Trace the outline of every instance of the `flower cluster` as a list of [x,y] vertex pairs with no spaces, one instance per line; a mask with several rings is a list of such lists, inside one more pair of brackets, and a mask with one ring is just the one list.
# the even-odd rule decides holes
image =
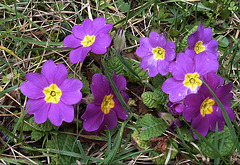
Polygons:
[[[73,105],[78,103],[82,98],[82,94],[80,91],[84,85],[79,79],[68,79],[68,73],[66,67],[62,64],[55,65],[53,61],[50,60],[45,62],[42,68],[41,74],[37,73],[29,73],[25,76],[28,81],[23,83],[20,88],[23,94],[29,97],[26,106],[27,114],[34,114],[35,122],[39,124],[43,123],[48,119],[56,126],[60,126],[63,121],[68,122],[72,122],[74,118],[74,109]],[[105,76],[100,74],[95,74],[92,79],[91,91],[92,91],[94,98],[94,102],[89,104],[88,104],[86,112],[80,117],[84,120],[83,124],[84,130],[99,132],[104,129],[113,129],[117,124],[118,118],[123,119],[129,118],[113,91],[109,82]],[[66,48],[72,48],[69,58],[72,63],[83,62],[89,51],[97,54],[103,54],[107,52],[107,48],[111,43],[111,38],[109,34],[107,34],[111,29],[113,25],[111,24],[106,24],[106,20],[102,17],[99,17],[93,20],[85,19],[82,25],[76,25],[72,27],[73,34],[67,36],[63,42]],[[117,76],[115,71],[112,78],[125,101],[128,102],[129,97],[125,92],[121,92],[127,87],[126,79],[122,75]]]
[[136,50],[136,54],[140,57],[143,58],[141,64],[141,68],[145,70],[148,69],[148,73],[150,77],[154,77],[159,73],[164,76],[169,72],[173,75],[165,81],[162,86],[162,91],[167,94],[169,94],[169,99],[170,101],[167,105],[173,115],[183,115],[185,120],[192,123],[191,126],[198,131],[201,135],[206,136],[208,130],[215,131],[216,123],[218,123],[220,132],[224,127],[225,121],[223,117],[222,112],[207,87],[202,83],[201,79],[203,79],[212,89],[218,97],[224,106],[231,120],[234,120],[234,114],[230,107],[232,96],[230,92],[232,88],[231,82],[227,85],[223,86],[224,81],[221,77],[216,75],[219,66],[218,59],[218,53],[217,49],[218,45],[217,41],[212,36],[212,30],[209,28],[205,28],[203,24],[200,24],[195,32],[192,33],[188,38],[188,47],[185,52],[178,53],[175,61],[173,61],[175,57],[175,45],[172,41],[167,41],[162,35],[158,34],[154,31],[150,33],[149,38],[143,36],[140,40],[140,47]]

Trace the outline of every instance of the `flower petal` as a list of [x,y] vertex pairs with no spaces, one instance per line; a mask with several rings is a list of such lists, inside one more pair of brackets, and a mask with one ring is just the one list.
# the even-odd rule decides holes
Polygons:
[[94,74],[92,78],[91,90],[93,95],[95,104],[100,105],[101,105],[103,100],[105,96],[106,95],[110,94],[111,90],[111,87],[109,82],[105,76],[101,74],[97,74],[99,73],[95,74]]
[[48,114],[48,117],[51,123],[55,125],[55,126],[59,126],[61,125],[63,121],[68,122],[72,122],[74,118],[74,109],[72,105],[68,105],[64,103],[60,100],[57,104],[51,103],[50,102],[51,106]]
[[39,99],[35,100],[29,99],[27,102],[25,109],[26,111],[28,108],[28,114],[34,114],[34,119],[37,124],[39,124],[43,123],[47,120],[49,108],[50,108],[50,104],[45,102],[45,100],[43,99]]
[[27,73],[25,77],[26,79],[36,86],[42,89],[43,89],[49,85],[45,77],[42,75],[38,73]]
[[73,25],[72,31],[74,36],[82,41],[87,34],[83,26],[81,25],[75,25],[74,27]]
[[194,32],[190,35],[188,37],[187,42],[188,40],[189,49],[194,50],[195,45],[199,40],[199,31],[196,31]]
[[[191,127],[192,127],[203,136],[206,136],[208,132],[209,128],[209,122],[207,118],[206,117],[202,117],[200,113],[198,116],[192,119],[192,122]],[[194,138],[196,139],[196,135],[193,133]]]
[[125,89],[126,89],[127,83],[125,77],[121,75],[116,75],[116,71],[114,69],[112,80],[113,78],[113,80],[119,91],[121,91]]
[[105,34],[109,32],[113,26],[112,24],[106,24],[106,21],[104,17],[98,17],[94,19],[92,23],[92,27],[93,27],[95,35],[96,34],[105,33]]
[[183,116],[186,121],[191,122],[192,118],[196,117],[200,112],[200,108],[203,101],[204,101],[203,97],[199,94],[190,94],[186,96],[184,100],[184,104],[186,105],[183,111]]
[[153,48],[160,47],[164,49],[165,49],[167,43],[166,39],[163,35],[156,33],[158,32],[152,31],[149,35],[149,37],[150,43]]
[[61,98],[60,97],[61,101],[62,101],[66,104],[70,105],[78,103],[81,99],[82,97],[82,93],[80,92],[81,88],[82,90],[83,84],[80,80],[76,79],[67,79],[58,87],[61,89],[62,93]]
[[117,120],[117,116],[115,112],[110,110],[108,114],[104,115],[104,119],[102,125],[100,126],[104,128],[102,129],[107,129],[111,130],[116,127],[118,119]]
[[[111,110],[116,112],[116,113],[120,119],[127,119],[128,117],[128,115],[126,114],[124,109],[116,96],[113,98],[113,100],[115,104],[114,108],[111,109]],[[125,92],[122,92],[121,94],[124,99],[125,102],[128,103],[129,97]]]
[[171,102],[175,102],[180,101],[185,98],[185,97],[188,93],[188,89],[185,87],[184,86],[182,81],[175,80],[172,76],[171,78],[169,78],[163,83],[162,87],[162,91],[165,93],[169,94],[169,99]]
[[45,62],[42,67],[41,74],[47,79],[48,83],[49,84],[50,84],[54,83],[55,71],[56,67],[55,63],[51,60],[49,60]]
[[199,76],[203,76],[209,72],[212,72],[216,73],[218,69],[219,65],[217,58],[216,60],[210,59],[210,57],[209,56],[205,54],[204,56],[204,54],[200,55],[200,54],[194,57],[194,59],[196,68],[195,71],[201,75]]
[[173,77],[177,80],[183,80],[185,79],[185,75],[188,73],[194,73],[194,63],[193,59],[184,53],[179,53],[177,56],[177,57],[176,61],[171,63],[169,67],[169,71],[172,73]]
[[64,64],[59,63],[56,68],[55,70],[54,77],[54,83],[58,85],[59,87],[62,83],[62,82],[68,78],[68,72]]
[[66,36],[63,41],[63,44],[68,48],[76,48],[82,46],[81,41],[81,40],[77,38],[72,34],[67,36]]
[[164,76],[168,74],[169,72],[169,62],[165,60],[158,60],[157,63],[157,68],[159,73]]
[[148,49],[150,48],[146,48],[142,46],[141,46],[137,48],[136,53],[138,57],[144,58],[146,56],[153,56],[153,53]]
[[20,87],[20,89],[23,94],[31,99],[37,99],[45,97],[44,92],[43,94],[43,89],[34,85],[31,81],[27,82],[24,82]]
[[104,118],[104,114],[101,110],[101,106],[96,105],[93,103],[91,103],[87,105],[87,108],[83,115],[82,114],[81,119],[83,119],[84,120],[83,125],[83,126],[85,130],[90,132],[92,131],[96,131],[100,127],[103,122]]
[[86,57],[88,53],[91,49],[90,47],[81,47],[71,50],[69,57],[71,62],[74,63],[74,64],[80,62],[78,61],[83,62]]
[[101,34],[97,36],[95,41],[93,45],[91,45],[91,49],[93,49],[90,51],[96,54],[105,54],[107,51],[107,47],[109,47],[111,43],[112,40],[111,39],[110,35],[102,33],[103,34]]

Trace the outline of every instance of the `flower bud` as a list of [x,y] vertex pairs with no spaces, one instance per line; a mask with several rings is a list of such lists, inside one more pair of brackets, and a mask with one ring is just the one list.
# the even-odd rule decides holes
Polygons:
[[125,46],[126,39],[125,36],[125,31],[122,30],[124,29],[119,29],[116,36],[114,40],[114,48],[115,48],[117,52],[121,53]]
[[175,115],[182,115],[183,109],[185,108],[184,104],[183,104],[180,102],[174,102],[174,103],[169,101],[167,104],[167,107],[169,107],[171,113]]

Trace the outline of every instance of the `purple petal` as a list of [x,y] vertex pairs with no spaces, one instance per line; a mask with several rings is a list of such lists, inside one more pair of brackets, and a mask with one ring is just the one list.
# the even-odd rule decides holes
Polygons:
[[90,46],[92,50],[90,51],[96,54],[105,54],[107,51],[107,47],[109,47],[111,43],[111,39],[110,35],[102,33],[103,34],[98,35],[96,38],[95,43],[94,41],[93,45]]
[[63,41],[63,44],[68,48],[76,48],[82,46],[81,41],[81,40],[77,38],[72,34],[67,36],[66,36]]
[[81,88],[82,90],[83,84],[80,80],[76,79],[66,79],[59,87],[61,90],[62,91],[61,100],[62,101],[66,104],[70,105],[78,103],[81,99],[82,97],[82,93],[80,92]]
[[[204,42],[202,43],[208,43],[212,38],[212,32],[211,28],[205,28],[201,34],[200,32],[199,39],[200,40]],[[203,26],[204,28],[204,25]]]
[[37,124],[39,124],[43,123],[47,120],[49,108],[50,108],[50,104],[45,102],[44,99],[40,99],[36,100],[29,99],[27,102],[25,109],[27,110],[28,108],[28,114],[34,114],[34,119]]
[[38,73],[27,73],[25,77],[27,80],[36,86],[42,89],[43,89],[49,85],[45,77],[42,75]]
[[187,96],[188,89],[185,87],[184,86],[182,81],[178,81],[171,77],[172,78],[168,78],[163,84],[162,87],[162,91],[165,93],[169,94],[169,99],[171,102],[175,102],[180,101],[185,98],[186,94]]
[[51,105],[48,115],[48,119],[49,117],[50,122],[56,126],[60,126],[61,125],[63,121],[68,122],[72,122],[74,118],[74,109],[72,105],[68,105],[64,103],[60,100],[57,104],[51,103]]
[[[202,116],[200,113],[198,116],[192,119],[192,122],[191,127],[192,127],[203,136],[206,136],[208,132],[209,128],[209,122],[207,118],[206,117],[202,117]],[[195,133],[194,136],[196,139]]]
[[164,49],[166,45],[167,44],[166,39],[163,35],[156,33],[158,32],[152,31],[149,35],[150,44],[151,44],[153,48],[155,48],[159,46],[160,47]]
[[203,76],[209,72],[213,72],[216,73],[218,69],[219,65],[218,60],[211,60],[208,56],[204,55],[200,55],[200,54],[196,56],[195,57],[194,59],[196,68],[195,71],[201,76]]
[[[116,96],[113,98],[114,104],[115,102],[115,107],[110,110],[117,112],[116,113],[120,119],[127,119],[128,117],[128,115],[126,114],[124,109],[119,101]],[[121,94],[124,99],[125,102],[128,103],[129,97],[125,92],[122,92]]]
[[91,131],[95,131],[100,127],[103,122],[105,114],[104,116],[104,114],[101,110],[101,106],[96,105],[93,103],[91,103],[87,105],[87,108],[85,112],[80,118],[84,120],[83,125],[83,126],[85,130],[90,132]]
[[157,68],[159,73],[164,76],[168,74],[169,72],[169,62],[165,60],[158,60],[157,63]]
[[185,107],[183,111],[183,116],[186,121],[191,122],[192,118],[196,117],[200,112],[200,108],[203,101],[204,101],[202,96],[199,94],[190,94],[186,96],[184,100]]
[[112,24],[106,24],[106,22],[105,18],[102,17],[98,17],[94,19],[92,23],[92,26],[94,30],[96,35],[98,34],[105,33],[105,34],[109,32],[111,30],[113,26]]
[[141,37],[143,38],[140,38],[140,47],[143,47],[149,50],[149,51],[153,51],[152,50],[153,47],[151,46],[149,38],[145,37]]
[[173,61],[176,55],[175,50],[171,48],[167,47],[165,50],[165,59],[170,62]]
[[210,52],[215,56],[216,59],[218,56],[218,51],[217,50],[218,46],[218,42],[214,39],[212,39],[212,40],[205,45],[204,45],[206,49],[205,51]]
[[20,87],[20,89],[23,94],[31,99],[37,99],[45,97],[44,92],[43,94],[43,89],[34,85],[33,83],[29,81],[30,82],[24,82]]
[[153,55],[152,51],[148,50],[150,49],[142,46],[141,46],[137,48],[136,52],[137,56],[143,58],[147,56],[153,56]]
[[111,90],[110,84],[106,77],[104,75],[96,73],[96,74],[93,75],[92,79],[91,90],[94,98],[94,102],[99,105],[101,105],[103,100],[105,96],[110,94]]
[[56,68],[55,70],[54,77],[54,83],[58,85],[59,87],[62,83],[62,82],[68,78],[68,72],[64,64],[59,63]]
[[78,61],[83,62],[86,57],[88,53],[91,49],[90,47],[81,47],[71,50],[69,57],[71,62],[74,63],[74,64],[80,62]]
[[83,26],[81,25],[75,25],[74,27],[73,25],[72,31],[74,36],[79,39],[81,40],[85,39],[84,38],[87,34]]
[[190,35],[189,35],[187,40],[188,42],[189,49],[194,50],[195,45],[199,40],[199,31],[196,31],[194,32]]
[[110,110],[109,113],[109,114],[104,115],[104,119],[102,124],[100,128],[103,129],[107,129],[111,130],[116,127],[118,119],[117,120],[117,116],[115,112]]
[[224,122],[225,124],[224,120],[221,119],[223,118],[219,118],[216,113],[216,108],[213,108],[213,113],[206,116],[208,118],[209,124],[209,128],[210,130],[215,132],[216,128],[216,123],[218,123],[218,131],[220,131],[224,129]]
[[92,25],[92,20],[88,19],[86,19],[84,20],[82,26],[84,30],[85,28],[86,34],[92,36],[90,35],[95,35],[93,34],[94,30],[93,28],[94,28]]
[[50,84],[54,83],[55,71],[56,67],[55,63],[51,60],[49,60],[45,62],[42,67],[41,74],[47,79],[48,83],[49,84]]
[[153,77],[157,75],[158,74],[158,70],[157,66],[158,66],[157,60],[155,60],[153,56],[146,56],[148,57],[144,57],[141,62],[140,67],[144,70],[148,69],[148,75],[151,77]]
[[185,79],[185,75],[188,73],[193,73],[194,71],[194,63],[193,59],[184,53],[179,53],[177,56],[177,57],[176,61],[171,63],[169,67],[169,69],[173,76],[176,80],[183,80]]
[[127,83],[125,77],[121,75],[116,75],[116,71],[114,71],[113,76],[112,78],[119,91],[121,91],[125,89],[126,89]]

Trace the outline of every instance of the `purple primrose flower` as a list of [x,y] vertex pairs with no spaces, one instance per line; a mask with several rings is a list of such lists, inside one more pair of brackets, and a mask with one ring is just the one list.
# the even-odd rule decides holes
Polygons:
[[37,73],[30,73],[26,74],[27,83],[25,81],[20,87],[21,92],[29,98],[26,105],[26,111],[28,108],[28,114],[34,114],[34,118],[36,123],[40,124],[45,122],[48,118],[52,124],[56,126],[60,126],[63,121],[68,122],[72,122],[74,118],[74,111],[73,104],[77,103],[81,100],[82,96],[80,90],[83,86],[82,82],[77,79],[68,79],[68,73],[66,67],[62,64],[55,65],[54,61],[48,60],[50,61],[45,62],[41,70],[41,74]]
[[218,50],[217,52],[218,44],[216,40],[212,38],[212,32],[211,28],[204,28],[204,25],[202,24],[200,24],[197,29],[197,31],[193,32],[188,38],[188,43],[189,47],[188,47],[187,51],[192,51],[194,55],[197,54],[212,54],[210,55],[214,57],[213,58],[217,59],[218,55]]
[[140,40],[140,47],[137,48],[136,53],[139,57],[143,58],[141,62],[140,67],[144,70],[148,70],[148,74],[151,78],[155,76],[159,73],[164,76],[168,74],[169,70],[169,64],[174,60],[175,56],[175,43],[171,41],[167,41],[165,37],[162,35],[154,31],[152,31],[149,36],[149,38],[143,36]]
[[[220,131],[224,129],[225,120],[224,118],[221,110],[217,104],[214,98],[205,84],[203,84],[200,88],[198,92],[198,93],[188,95],[184,100],[185,108],[183,111],[183,116],[186,121],[191,122],[191,127],[192,127],[203,136],[206,136],[209,130],[211,131],[215,131],[216,127],[216,123],[218,123],[218,130]],[[233,94],[231,93],[230,92],[232,88],[232,82],[228,83],[227,85],[223,85],[224,81],[224,79],[219,76],[214,74],[215,73],[208,73],[203,79],[210,87],[214,92],[223,105],[225,109],[231,120],[231,121],[234,120],[234,113],[230,107]],[[196,137],[193,132],[194,138],[196,138]]]
[[200,79],[198,78],[201,78],[209,72],[213,72],[216,73],[219,65],[217,60],[216,59],[212,59],[208,56],[210,55],[198,56],[193,57],[195,58],[190,57],[190,55],[187,52],[183,53],[179,53],[177,56],[176,61],[171,63],[169,67],[170,72],[172,73],[173,77],[168,78],[163,84],[162,87],[162,91],[168,94],[169,94],[169,100],[172,102],[177,102],[182,100],[186,97],[185,96],[191,93],[196,93],[200,87],[202,83]]
[[[104,75],[98,73],[93,75],[91,88],[92,94],[93,92],[94,102],[89,104],[88,104],[85,112],[80,119],[84,119],[83,126],[86,131],[94,131],[97,133],[104,129],[113,129],[117,124],[118,118],[122,119],[126,119],[129,117],[128,116],[125,112],[113,90],[111,87],[110,83]],[[129,99],[128,95],[124,92],[121,91],[126,88],[127,82],[126,84],[126,79],[121,75],[117,76],[115,70],[112,78],[117,87],[125,101],[127,103]]]
[[114,26],[111,24],[106,24],[106,20],[102,17],[99,17],[93,20],[93,21],[89,19],[84,20],[82,25],[76,25],[72,27],[73,34],[66,36],[66,37],[63,42],[66,47],[69,48],[73,48],[70,53],[69,58],[72,63],[83,62],[89,52],[92,52],[96,54],[103,54],[107,52],[107,48],[111,43],[111,39],[110,35],[107,34],[111,29]]

